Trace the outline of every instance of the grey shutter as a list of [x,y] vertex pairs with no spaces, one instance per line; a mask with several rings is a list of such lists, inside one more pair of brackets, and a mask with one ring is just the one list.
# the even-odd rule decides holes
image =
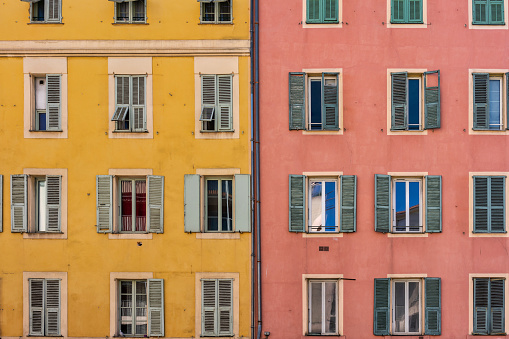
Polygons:
[[150,175],[147,176],[148,186],[148,195],[147,199],[148,203],[148,223],[149,221],[148,231],[151,233],[163,233],[164,217],[164,176],[154,176]]
[[148,332],[150,337],[156,336],[160,337],[164,337],[164,283],[163,279],[148,279]]
[[0,232],[4,231],[3,230],[3,175],[0,175]]
[[473,76],[473,121],[473,129],[485,130],[489,128],[489,73],[474,73]]
[[27,194],[28,175],[11,175],[11,232],[27,232]]
[[113,116],[112,121],[116,121],[120,124],[117,125],[117,129],[124,129],[124,124],[125,120],[128,120],[130,112],[129,113],[130,99],[130,76],[115,76],[115,84],[116,88],[115,93],[116,98],[115,101],[116,106],[115,108],[115,112]]
[[391,220],[390,206],[391,188],[391,176],[387,175],[375,174],[375,231],[378,232],[386,233],[390,232]]
[[305,73],[289,73],[289,130],[305,130]]
[[488,217],[489,223],[489,231],[495,233],[495,232],[500,233],[505,232],[505,177],[501,176],[493,176],[489,178],[489,213]]
[[211,115],[210,120],[212,120],[214,115],[216,120],[219,114],[215,108],[216,108],[216,76],[214,75],[202,75],[201,78],[202,108],[202,115],[205,108],[212,109],[214,110]]
[[233,295],[232,291],[233,279],[218,279],[218,320],[219,336],[229,336],[233,335],[232,322],[233,324]]
[[97,224],[97,233],[112,233],[113,217],[113,187],[113,176],[109,175],[96,175],[96,192]]
[[[440,96],[440,70],[424,72],[424,82],[425,90],[424,94],[425,108],[425,129],[431,129],[440,128],[441,124]],[[428,86],[427,83],[428,76],[432,75],[436,73],[437,81],[437,86]]]
[[46,74],[47,94],[47,104],[46,108],[47,112],[47,131],[57,131],[61,130],[61,74]]
[[45,330],[45,336],[60,336],[60,280],[56,279],[46,279],[45,282],[46,286],[45,305],[45,323],[46,321]]
[[47,221],[47,228],[48,232],[60,232],[61,218],[61,176],[46,176],[47,196],[47,205],[46,207],[47,211],[46,215]]
[[490,334],[505,334],[505,323],[504,300],[504,289],[505,279],[500,279],[492,278],[490,282]]
[[[338,114],[339,110],[339,101],[338,97],[339,79],[339,73],[322,73],[322,118],[324,130],[338,130],[339,128],[338,122],[339,120]],[[326,77],[330,77],[332,76],[335,80],[335,85],[326,85]]]
[[344,175],[340,177],[341,183],[341,198],[340,231],[343,232],[356,232],[356,195],[357,177],[354,175],[350,175],[346,176]]
[[233,129],[232,122],[232,75],[217,75],[218,101],[218,110],[216,116],[218,120],[218,131],[230,131]]
[[246,174],[236,174],[235,177],[235,231],[242,232],[251,232],[251,212],[250,175]]
[[200,199],[200,175],[192,175],[189,174],[185,175],[184,190],[184,222],[185,232],[201,232],[200,223],[200,206],[201,208]]
[[392,98],[391,119],[391,130],[403,130],[407,129],[408,123],[407,124],[408,114],[408,101],[407,78],[407,72],[401,72],[399,73],[391,73]]
[[132,126],[132,130],[138,132],[142,132],[147,130],[146,125],[146,76],[132,76],[132,104],[133,114],[132,112],[133,121],[131,122]]
[[488,232],[489,218],[488,188],[489,184],[489,177],[473,176],[473,190],[474,220],[473,233],[484,233]]
[[507,113],[506,122],[506,129],[509,130],[509,72],[507,73],[505,73],[506,85],[506,115]]
[[217,280],[208,280],[202,279],[202,315],[201,313],[202,321],[201,336],[215,336],[217,332],[216,328],[217,306],[217,300],[216,296],[217,286]]
[[61,0],[48,0],[47,5],[48,3],[47,14],[47,21],[54,22],[61,22]]
[[390,296],[390,279],[387,278],[383,279],[374,279],[374,325],[373,329],[374,335],[389,335],[389,328],[390,318],[389,314],[390,302],[389,300]]
[[44,280],[42,279],[29,279],[29,331],[30,335],[37,336],[44,336],[44,295],[45,297]]
[[305,176],[301,175],[290,175],[289,178],[289,232],[305,232],[305,188]]
[[474,299],[473,330],[473,334],[488,334],[488,321],[489,291],[489,279],[485,278],[474,278],[473,282],[474,286]]
[[441,278],[425,278],[425,335],[441,335]]
[[433,233],[442,231],[442,176],[425,176],[426,186],[426,232]]

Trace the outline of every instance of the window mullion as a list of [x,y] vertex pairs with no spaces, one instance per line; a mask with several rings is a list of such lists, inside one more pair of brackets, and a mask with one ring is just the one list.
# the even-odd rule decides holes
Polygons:
[[409,283],[407,280],[405,283],[405,320],[404,318],[405,324],[405,333],[409,333],[409,308]]
[[322,231],[325,231],[325,217],[326,206],[325,208],[326,203],[326,199],[325,194],[326,194],[325,185],[325,181],[322,181],[321,184],[321,223]]
[[409,228],[410,222],[410,204],[409,199],[410,201],[410,196],[409,187],[410,183],[411,182],[407,181],[405,183],[405,197],[406,201],[405,202],[406,206],[405,207],[406,227],[406,231],[409,232],[410,230],[410,226]]
[[217,206],[218,210],[218,225],[217,230],[218,232],[222,232],[222,198],[221,200],[222,194],[222,179],[218,179],[218,202]]
[[135,335],[136,333],[136,282],[134,279],[132,282],[131,280],[132,288],[131,298],[132,308],[132,327],[131,331],[132,335]]
[[321,282],[322,288],[321,304],[322,308],[322,315],[321,319],[322,325],[321,333],[324,334],[325,332],[325,322],[326,316],[325,311],[326,289],[326,284],[325,282]]

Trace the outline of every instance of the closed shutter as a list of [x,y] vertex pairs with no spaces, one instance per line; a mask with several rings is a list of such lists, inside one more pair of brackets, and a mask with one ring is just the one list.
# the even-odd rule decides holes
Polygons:
[[391,130],[403,130],[407,129],[408,109],[408,101],[407,78],[407,72],[403,72],[399,73],[391,73],[392,99],[391,124]]
[[235,179],[235,231],[242,232],[251,232],[251,197],[250,190],[251,186],[250,181],[250,175],[244,174],[236,174]]
[[433,233],[442,231],[442,176],[425,176],[426,186],[426,232]]
[[[339,73],[322,73],[322,120],[324,123],[324,130],[339,130],[338,120],[339,122],[338,114],[339,108],[338,91],[339,77]],[[330,78],[333,77],[334,81]]]
[[425,278],[425,334],[430,335],[441,335],[441,278]]
[[488,324],[489,288],[489,279],[485,278],[474,278],[473,282],[474,284],[474,316],[473,333],[476,334],[488,334]]
[[61,22],[61,0],[47,0],[48,7],[47,10],[47,21],[54,22]]
[[113,210],[112,205],[113,207],[113,196],[112,192],[113,176],[109,175],[96,175],[96,190],[97,194],[96,198],[97,218],[97,233],[111,233],[112,231],[113,219],[112,221]]
[[150,175],[147,176],[148,186],[148,195],[147,199],[148,203],[148,218],[149,224],[148,231],[151,233],[163,233],[164,215],[164,176],[154,176]]
[[116,130],[117,129],[121,130],[125,129],[125,120],[129,121],[130,95],[130,76],[115,76],[115,84],[116,88],[115,93],[116,98],[115,101],[115,111],[112,120],[117,122]]
[[27,232],[27,187],[28,175],[11,175],[11,232]]
[[488,0],[472,0],[473,2],[472,11],[473,9],[473,24],[487,24],[488,22],[488,6],[487,4]]
[[3,230],[3,175],[0,175],[0,232],[4,231]]
[[407,19],[405,15],[406,14],[405,5],[405,1],[407,0],[391,0],[391,23],[405,23]]
[[341,202],[340,225],[340,232],[356,232],[356,193],[357,177],[354,175],[347,175],[349,176],[342,175],[340,181],[341,179],[341,185],[340,189],[341,193]]
[[321,17],[320,13],[321,7],[321,2],[326,0],[307,0],[307,18],[306,22],[309,23],[320,23]]
[[389,314],[390,300],[390,279],[374,279],[374,325],[373,329],[374,335],[389,335],[389,328],[390,318]]
[[44,336],[44,298],[45,294],[44,281],[43,279],[29,279],[29,321],[29,331],[30,335],[37,336]]
[[505,232],[505,177],[499,176],[493,176],[489,178],[489,191],[490,197],[488,202],[490,210],[489,211],[489,230],[493,233],[500,233]]
[[59,232],[61,223],[61,183],[62,179],[61,176],[46,176],[47,194],[47,204],[46,208],[47,210],[46,216],[47,220],[47,226],[48,232]]
[[213,109],[217,112],[211,113],[210,118],[206,120],[208,121],[212,120],[212,114],[216,113],[214,114],[217,118],[218,114],[217,110],[215,110],[216,104],[216,75],[201,75],[201,82],[202,104],[202,116],[205,108]]
[[305,176],[301,175],[289,175],[289,232],[305,232]]
[[422,0],[408,0],[408,7],[407,11],[408,15],[408,23],[421,23],[423,22],[422,15]]
[[146,125],[146,76],[132,76],[132,119],[133,117],[132,126],[132,130],[138,132],[142,132],[147,130]]
[[200,212],[200,175],[192,175],[189,174],[185,175],[184,190],[184,222],[185,232],[200,232],[200,219],[201,221]]
[[232,310],[233,302],[232,287],[233,283],[233,279],[218,279],[218,316],[219,322],[218,326],[219,330],[219,336],[229,336],[233,335],[232,325],[233,321],[232,322],[233,308]]
[[46,300],[45,307],[46,317],[45,336],[60,336],[60,280],[54,279],[45,279],[46,287]]
[[289,73],[289,130],[305,130],[305,73]]
[[505,292],[504,291],[505,279],[500,279],[492,278],[490,281],[490,334],[505,334],[505,321],[504,302],[505,298],[504,296]]
[[322,0],[324,3],[324,11],[323,9],[324,17],[324,22],[327,23],[337,23],[338,21],[338,0]]
[[385,175],[376,174],[375,177],[375,231],[378,232],[386,233],[390,232],[391,216],[390,210],[390,206],[391,176]]
[[232,75],[217,75],[218,100],[217,98],[218,106],[217,114],[218,120],[218,131],[229,131],[233,129],[232,124]]
[[47,103],[46,108],[47,112],[47,131],[57,131],[61,130],[61,75],[57,74],[46,74],[47,94]]
[[504,0],[489,0],[490,5],[488,10],[489,10],[488,14],[490,19],[489,20],[489,24],[496,25],[504,25]]
[[155,336],[162,337],[164,336],[164,283],[163,279],[148,279],[148,328],[148,332],[151,337]]
[[201,279],[202,285],[202,321],[201,336],[214,336],[217,332],[216,327],[217,307],[216,296],[217,284],[217,280],[209,280]]
[[473,116],[473,129],[484,130],[489,129],[489,74],[485,73],[473,73],[473,111],[474,109]]
[[485,177],[473,176],[473,191],[474,216],[474,232],[477,233],[483,232],[484,233],[488,232],[489,218],[488,209],[489,211],[488,194],[489,178]]
[[[425,129],[433,129],[440,128],[441,124],[440,94],[440,70],[424,72],[424,81],[425,91],[424,95],[425,105]],[[436,86],[428,86],[427,82],[428,80],[428,76],[436,76]]]

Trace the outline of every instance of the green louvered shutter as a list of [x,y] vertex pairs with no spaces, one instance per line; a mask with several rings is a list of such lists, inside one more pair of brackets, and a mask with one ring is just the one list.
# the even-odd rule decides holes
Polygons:
[[132,117],[131,126],[133,131],[138,132],[143,132],[147,130],[146,125],[146,76],[132,76],[131,82],[132,104]]
[[201,228],[200,227],[200,175],[193,174],[195,175],[185,174],[184,191],[184,222],[185,232],[200,232]]
[[408,16],[408,21],[406,22],[410,23],[415,24],[424,22],[423,21],[423,11],[422,0],[408,0],[408,6],[407,10]]
[[493,176],[489,178],[489,213],[488,217],[489,223],[489,231],[493,233],[501,233],[505,232],[505,177],[501,176]]
[[356,195],[357,177],[354,175],[347,175],[349,176],[342,175],[340,181],[341,179],[341,185],[340,189],[341,193],[340,231],[343,232],[356,232]]
[[216,115],[218,119],[217,124],[219,131],[230,131],[233,129],[232,122],[232,75],[218,75],[217,78],[218,97],[217,99],[218,107]]
[[27,232],[27,199],[28,175],[11,175],[11,232]]
[[60,336],[60,280],[56,279],[46,279],[45,282],[46,287],[45,294],[45,336]]
[[473,116],[473,130],[487,130],[489,127],[489,73],[473,73],[473,111],[474,109]]
[[425,335],[441,335],[441,278],[425,278]]
[[403,130],[407,129],[408,109],[408,101],[407,78],[407,72],[402,72],[398,73],[391,73],[392,99],[391,124],[391,130]]
[[509,130],[509,72],[507,73],[505,73],[506,87],[506,115],[507,113],[506,122],[506,129]]
[[321,12],[320,14],[321,8],[321,2],[325,0],[307,0],[307,18],[306,23],[320,23],[321,21]]
[[474,199],[473,203],[474,207],[474,225],[473,229],[474,233],[487,233],[489,229],[488,227],[489,223],[489,216],[488,209],[489,211],[488,195],[489,177],[473,176],[473,191]]
[[489,13],[489,24],[496,25],[504,25],[504,0],[489,0],[489,9],[488,7]]
[[[440,96],[440,70],[424,72],[424,81],[425,91],[424,95],[425,105],[425,129],[433,129],[440,128],[441,124]],[[428,86],[427,83],[428,76],[434,75],[436,74],[437,80],[437,86]]]
[[322,73],[322,118],[324,130],[339,130],[338,120],[339,121],[338,113],[339,109],[338,90],[339,78],[339,73]]
[[386,233],[390,232],[391,217],[390,208],[391,175],[385,175],[375,174],[375,231],[378,232]]
[[487,24],[488,22],[488,6],[487,4],[488,0],[472,0],[473,2],[472,10],[473,12],[473,24]]
[[405,12],[406,14],[405,7],[405,1],[407,0],[391,0],[391,23],[405,23],[406,21]]
[[505,293],[504,291],[505,279],[490,278],[490,334],[505,334],[505,316],[504,305]]
[[234,176],[235,182],[235,231],[240,232],[251,232],[251,212],[250,175],[246,174],[238,174]]
[[441,232],[442,230],[442,176],[425,176],[426,186],[426,232],[430,233]]
[[43,279],[29,279],[29,334],[33,336],[44,336],[44,312],[45,282]]
[[229,336],[233,335],[233,295],[232,291],[233,279],[218,279],[218,303],[218,318],[219,322],[217,326],[219,330],[218,336]]
[[163,279],[148,279],[148,331],[150,338],[155,336],[160,337],[164,337],[164,283]]
[[338,0],[322,0],[323,2],[324,10],[323,8],[324,17],[323,19],[324,23],[337,23],[338,21]]
[[473,333],[476,334],[488,334],[489,329],[488,326],[488,322],[489,316],[488,312],[489,300],[489,278],[474,278],[473,282],[474,284],[474,311],[473,318],[474,316]]
[[216,326],[217,320],[217,300],[216,296],[217,286],[217,279],[201,279],[202,287],[202,306],[201,313],[202,321],[201,336],[217,336],[217,331]]
[[305,232],[305,176],[303,175],[289,175],[289,232]]
[[305,130],[305,73],[289,73],[289,130]]
[[373,331],[374,335],[389,335],[390,323],[390,317],[389,313],[390,305],[390,279],[387,278],[383,279],[374,279],[374,324]]
[[3,175],[0,175],[0,232],[4,231],[3,230]]
[[97,229],[97,233],[112,233],[113,217],[113,187],[112,189],[113,181],[113,175],[96,175],[96,191]]
[[148,207],[147,211],[148,213],[147,217],[148,223],[148,231],[151,233],[163,233],[164,227],[164,176],[156,176],[151,175],[147,176],[148,186],[147,195]]
[[47,5],[48,3],[48,8],[46,9],[45,18],[46,16],[48,22],[61,22],[61,0],[48,0]]
[[61,74],[46,74],[47,94],[47,103],[46,107],[47,121],[47,131],[60,131],[61,129]]
[[61,176],[46,176],[47,198],[46,214],[47,222],[47,228],[48,232],[60,232],[61,218]]

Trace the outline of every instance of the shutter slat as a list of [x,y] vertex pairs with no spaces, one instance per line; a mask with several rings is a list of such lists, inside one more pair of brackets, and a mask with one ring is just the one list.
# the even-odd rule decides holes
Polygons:
[[[338,130],[339,128],[338,122],[339,120],[338,114],[339,108],[338,92],[339,84],[339,73],[322,73],[322,116],[323,125],[324,130]],[[330,82],[332,76],[335,82],[332,85]],[[329,82],[327,85],[327,79]]]
[[489,73],[473,73],[473,103],[474,107],[473,118],[473,128],[476,129],[485,130],[489,128]]
[[113,218],[113,187],[113,176],[109,175],[96,175],[96,190],[97,194],[96,198],[97,218],[97,233],[112,233]]
[[47,228],[48,232],[59,232],[61,223],[61,176],[46,176],[47,196],[47,204],[46,208],[47,212],[46,219],[47,217]]
[[232,75],[218,75],[217,77],[218,99],[217,97],[218,107],[218,116],[219,120],[218,125],[218,130],[228,131],[233,129],[232,124]]
[[305,73],[289,73],[289,130],[305,130]]
[[474,207],[474,225],[473,229],[474,233],[488,232],[489,219],[488,210],[489,205],[488,202],[488,184],[489,177],[473,176],[473,191],[474,199],[473,203]]
[[29,305],[30,310],[29,329],[30,335],[44,336],[44,318],[43,314],[44,308],[44,280],[40,279],[29,279],[29,298],[30,296]]
[[301,175],[289,175],[289,191],[290,189],[289,198],[289,232],[305,232],[305,176]]
[[217,301],[217,280],[202,280],[202,336],[213,336],[217,334],[216,327]]
[[146,76],[132,76],[132,96],[133,118],[132,125],[134,131],[146,131],[146,113],[145,98]]
[[149,328],[148,330],[149,336],[155,336],[164,337],[164,283],[163,279],[148,279],[148,313],[149,319],[148,324]]
[[218,334],[224,336],[228,336],[233,334],[232,327],[233,302],[232,289],[232,279],[219,279],[218,282],[218,300],[219,322],[218,326],[219,330]]
[[27,232],[27,185],[28,175],[11,175],[11,232]]
[[505,232],[505,177],[494,176],[489,178],[490,187],[489,188],[490,195],[489,198],[489,231],[493,233],[498,232]]
[[408,109],[408,100],[407,77],[407,72],[403,72],[399,73],[391,73],[392,97],[392,105],[391,126],[391,130],[403,130],[407,129]]
[[163,233],[164,213],[164,176],[153,176],[149,175],[151,176],[147,176],[148,186],[148,218],[149,224],[148,231],[151,233]]
[[184,222],[185,232],[200,232],[200,222],[201,218],[200,213],[200,175],[193,175],[187,174],[185,176],[184,187],[185,190],[184,195]]
[[425,278],[425,334],[430,335],[441,335],[441,278]]
[[307,18],[306,22],[309,23],[320,23],[321,19],[321,7],[320,5],[322,0],[307,0]]
[[390,208],[391,184],[391,176],[385,175],[376,174],[375,177],[375,231],[378,232],[386,233],[390,232],[391,218]]
[[356,232],[356,194],[357,178],[355,175],[351,175],[347,176],[343,175],[340,180],[341,180],[341,185],[340,189],[341,193],[341,197],[340,232]]
[[384,278],[386,279],[375,279],[374,282],[374,328],[373,326],[374,335],[389,335],[389,324],[390,320],[389,311],[390,304],[389,300],[390,296],[390,279]]
[[425,176],[426,184],[426,232],[433,233],[442,231],[442,176]]
[[251,232],[251,197],[250,190],[251,186],[250,179],[250,175],[244,174],[236,174],[235,177],[235,231],[242,232]]
[[[425,105],[425,129],[433,129],[440,128],[441,124],[440,96],[440,70],[424,72],[424,81],[425,91],[424,95]],[[428,86],[427,82],[429,76],[437,76],[437,86]]]
[[474,286],[474,326],[473,330],[474,334],[488,334],[488,317],[489,295],[489,279],[483,278],[476,278],[473,280]]
[[48,123],[47,128],[48,131],[56,131],[61,130],[60,124],[61,108],[61,75],[57,74],[46,75],[47,93],[47,119]]
[[54,279],[45,279],[46,287],[46,325],[45,336],[60,336],[60,280]]

